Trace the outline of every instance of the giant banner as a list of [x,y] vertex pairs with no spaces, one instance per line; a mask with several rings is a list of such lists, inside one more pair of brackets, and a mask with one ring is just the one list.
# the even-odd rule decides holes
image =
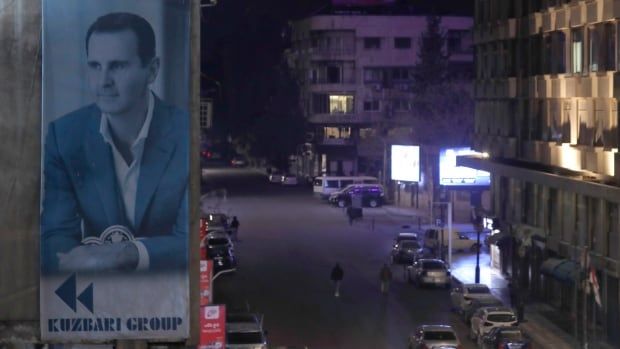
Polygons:
[[189,27],[190,9],[188,0],[43,0],[43,54],[41,244],[40,321],[42,340],[68,343],[123,339],[185,340],[189,335],[188,217],[189,137]]

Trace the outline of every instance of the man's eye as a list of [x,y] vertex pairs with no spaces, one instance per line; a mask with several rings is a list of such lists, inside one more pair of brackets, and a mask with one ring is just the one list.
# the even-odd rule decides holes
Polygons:
[[123,62],[120,62],[112,64],[111,68],[115,70],[125,69],[127,67],[127,63]]

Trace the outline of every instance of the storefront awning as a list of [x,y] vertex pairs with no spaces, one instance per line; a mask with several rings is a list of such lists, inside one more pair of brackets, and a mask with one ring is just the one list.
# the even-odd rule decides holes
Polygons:
[[548,275],[557,280],[561,282],[570,283],[574,282],[575,277],[576,277],[579,270],[579,264],[573,261],[566,259],[553,258],[549,258],[542,263],[541,268],[541,272],[546,275]]

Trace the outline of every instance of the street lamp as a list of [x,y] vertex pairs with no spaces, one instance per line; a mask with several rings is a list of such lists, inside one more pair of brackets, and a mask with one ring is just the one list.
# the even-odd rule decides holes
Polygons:
[[477,214],[474,222],[474,226],[476,230],[477,234],[476,255],[475,281],[475,283],[480,283],[480,235],[483,229],[482,218],[482,217],[478,215]]

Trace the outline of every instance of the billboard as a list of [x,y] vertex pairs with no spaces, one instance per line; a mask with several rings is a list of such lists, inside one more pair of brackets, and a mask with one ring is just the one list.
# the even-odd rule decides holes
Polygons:
[[419,146],[397,145],[391,145],[391,179],[401,181],[416,182],[420,182],[420,157]]
[[448,148],[440,150],[439,167],[439,184],[446,186],[490,186],[490,173],[488,172],[461,166],[457,166],[456,161],[456,156],[474,155],[479,153],[474,151],[467,147],[462,147],[458,148]]
[[117,339],[147,339],[184,340],[189,337],[188,214],[189,145],[189,2],[182,0],[43,0],[42,180],[40,242],[40,319],[42,340],[68,343],[102,341]]

